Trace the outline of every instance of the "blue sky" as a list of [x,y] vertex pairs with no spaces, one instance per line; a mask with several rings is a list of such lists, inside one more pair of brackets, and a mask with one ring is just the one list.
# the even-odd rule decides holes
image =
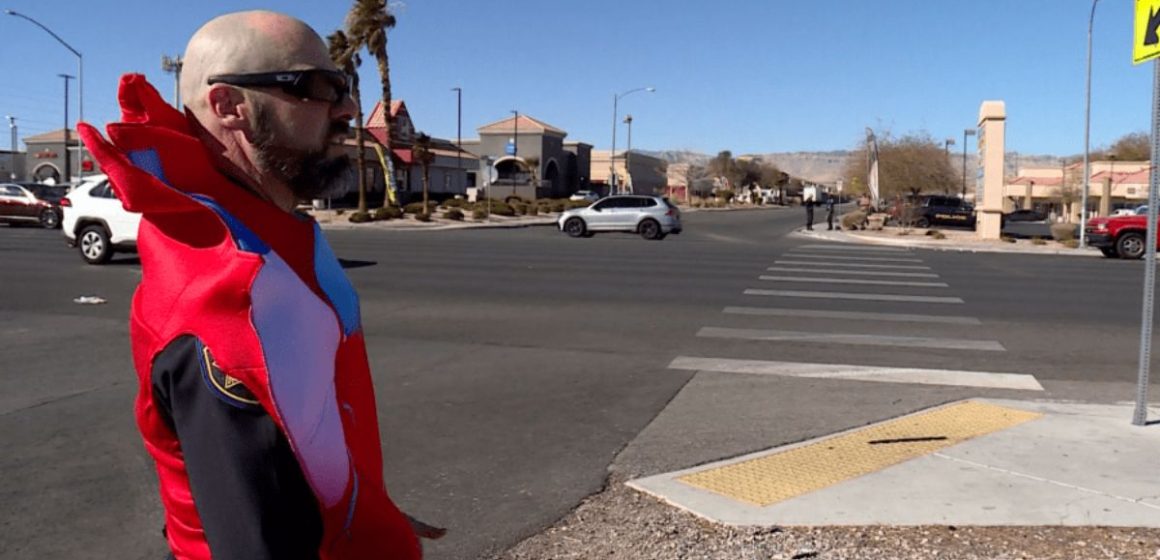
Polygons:
[[[1008,106],[1008,149],[1037,154],[1082,153],[1085,52],[1090,0],[767,0],[671,1],[409,0],[398,11],[398,25],[390,34],[393,94],[405,101],[419,130],[454,139],[456,126],[454,86],[463,87],[463,137],[515,109],[569,131],[569,137],[606,149],[611,141],[612,93],[652,85],[656,93],[636,93],[620,101],[621,116],[632,113],[634,149],[732,150],[736,153],[847,149],[855,144],[866,126],[902,133],[924,130],[936,138],[962,138],[962,129],[974,126],[981,100],[1002,98]],[[174,79],[160,70],[161,54],[179,55],[191,33],[212,16],[242,9],[274,9],[300,17],[324,35],[341,25],[349,1],[321,0],[246,3],[226,0],[0,0],[0,8],[14,9],[42,21],[85,55],[85,119],[99,125],[117,118],[116,85],[121,72],[143,72],[169,98]],[[58,74],[76,72],[76,58],[41,30],[20,19],[0,14],[0,115],[16,115],[22,136],[59,128],[63,121],[63,87]],[[1094,40],[1092,146],[1106,145],[1123,134],[1149,128],[1152,67],[1131,65],[1132,0],[1102,0],[1097,10]],[[362,73],[365,97],[373,97],[377,76],[373,63],[365,60]],[[626,142],[621,124],[618,148]],[[75,88],[70,118],[76,115]]]

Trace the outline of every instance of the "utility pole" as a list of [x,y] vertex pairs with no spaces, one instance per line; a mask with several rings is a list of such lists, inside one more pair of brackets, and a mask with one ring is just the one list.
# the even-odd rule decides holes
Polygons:
[[180,80],[183,64],[183,60],[180,56],[173,58],[163,54],[161,63],[163,72],[174,74],[175,83],[174,88],[174,105],[180,112],[182,109],[180,90]]
[[11,153],[12,169],[10,173],[10,180],[15,181],[17,178],[16,168],[17,140],[18,136],[17,132],[16,117],[9,115],[7,118],[9,122],[10,132],[11,136],[10,141],[10,149]]
[[68,93],[70,79],[75,79],[75,77],[65,74],[59,74],[58,76],[64,79],[64,165],[63,182],[67,183],[71,181],[71,155],[69,150],[69,146],[71,142],[71,136],[69,128],[68,107],[69,96]]
[[462,174],[462,158],[461,135],[461,118],[462,112],[461,107],[462,87],[456,87],[451,89],[457,93],[457,170]]
[[625,117],[624,121],[627,126],[627,148],[625,156],[626,170],[626,191],[631,193],[634,190],[631,175],[630,161],[633,117],[630,113]]

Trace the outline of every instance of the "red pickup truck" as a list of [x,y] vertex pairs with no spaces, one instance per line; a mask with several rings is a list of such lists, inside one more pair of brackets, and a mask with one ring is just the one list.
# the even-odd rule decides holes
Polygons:
[[1127,216],[1099,217],[1089,220],[1085,228],[1087,243],[1091,246],[1098,248],[1107,257],[1113,258],[1138,259],[1144,255],[1146,248],[1147,215],[1128,215]]

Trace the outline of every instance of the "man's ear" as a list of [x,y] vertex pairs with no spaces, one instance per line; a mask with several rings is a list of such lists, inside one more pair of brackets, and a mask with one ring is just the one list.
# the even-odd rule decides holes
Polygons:
[[221,126],[228,130],[249,130],[248,112],[244,95],[236,88],[225,86],[219,87],[211,87],[207,92],[209,107],[211,112]]

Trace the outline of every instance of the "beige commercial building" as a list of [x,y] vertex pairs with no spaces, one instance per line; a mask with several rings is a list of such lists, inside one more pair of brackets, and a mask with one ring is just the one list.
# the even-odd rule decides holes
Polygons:
[[[1076,163],[1062,167],[1019,167],[1018,176],[1006,180],[1004,188],[1004,212],[1019,209],[1033,209],[1058,216],[1069,216],[1074,220],[1079,219],[1082,188],[1083,163]],[[1149,162],[1100,160],[1090,162],[1089,197],[1088,208],[1091,215],[1106,216],[1117,208],[1137,206],[1146,202],[1148,196]]]
[[[642,194],[664,194],[669,183],[667,174],[668,162],[662,159],[634,151],[618,151],[615,159],[617,176],[623,185],[628,185],[633,193]],[[608,150],[593,150],[591,154],[590,175],[592,185],[603,192],[607,192],[611,167]]]

